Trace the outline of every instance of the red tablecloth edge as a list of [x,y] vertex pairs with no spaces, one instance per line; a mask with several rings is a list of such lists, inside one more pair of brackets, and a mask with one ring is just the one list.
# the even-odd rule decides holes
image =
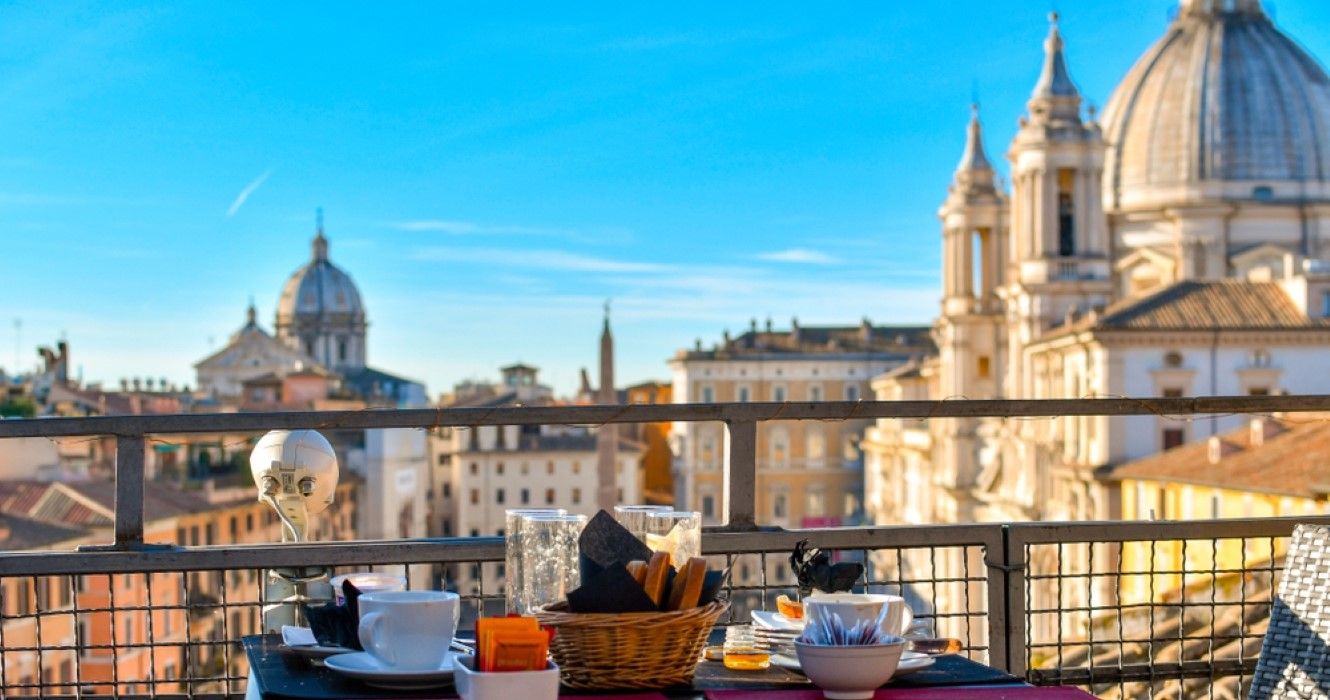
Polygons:
[[[1086,700],[1095,698],[1076,687],[1050,687],[1008,686],[1010,687],[958,687],[936,688],[878,689],[872,700]],[[708,690],[704,693],[709,700],[823,700],[822,691],[815,689],[793,690]]]

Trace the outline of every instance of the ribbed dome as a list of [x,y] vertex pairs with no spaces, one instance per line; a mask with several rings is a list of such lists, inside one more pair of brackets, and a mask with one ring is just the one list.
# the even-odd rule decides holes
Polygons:
[[284,286],[277,309],[277,323],[279,327],[304,319],[348,318],[363,321],[364,311],[358,289],[347,274],[328,260],[328,242],[320,231],[314,240],[312,260],[292,274]]
[[1103,116],[1104,134],[1110,146],[1105,169],[1106,204],[1111,208],[1170,197],[1199,196],[1186,187],[1203,183],[1239,182],[1248,185],[1330,181],[1330,80],[1315,59],[1273,25],[1256,0],[1184,0],[1166,34],[1138,61],[1112,95]]

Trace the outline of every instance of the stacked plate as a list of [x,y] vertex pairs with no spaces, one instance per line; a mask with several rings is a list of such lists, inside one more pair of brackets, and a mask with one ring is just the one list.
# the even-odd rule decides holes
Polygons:
[[795,653],[793,643],[794,639],[802,633],[803,621],[790,619],[777,612],[755,610],[751,612],[754,638],[770,646],[772,653],[793,657]]

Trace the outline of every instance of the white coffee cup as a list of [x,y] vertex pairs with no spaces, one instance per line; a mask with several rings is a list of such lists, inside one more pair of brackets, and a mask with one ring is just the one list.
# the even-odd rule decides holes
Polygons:
[[455,631],[460,606],[458,593],[443,591],[377,591],[359,595],[358,602],[360,616],[358,635],[364,650],[385,666],[399,670],[436,670],[442,668]]
[[885,605],[887,611],[882,620],[881,630],[888,634],[901,636],[908,627],[913,618],[913,614],[902,596],[886,594],[819,593],[806,596],[803,601],[806,610],[805,619],[816,619],[820,613],[814,609],[821,608],[827,613],[836,613],[846,625],[853,625],[865,621],[876,620]]
[[389,591],[406,590],[406,580],[403,576],[378,572],[354,572],[333,577],[330,582],[333,589],[335,602],[340,605],[344,603],[343,582],[349,580],[362,594],[377,591]]

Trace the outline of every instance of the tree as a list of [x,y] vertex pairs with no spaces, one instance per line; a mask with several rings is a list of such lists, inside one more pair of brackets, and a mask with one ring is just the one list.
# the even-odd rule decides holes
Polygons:
[[0,402],[0,416],[7,417],[14,417],[31,418],[36,415],[37,407],[35,403],[32,399],[25,397],[13,397]]

